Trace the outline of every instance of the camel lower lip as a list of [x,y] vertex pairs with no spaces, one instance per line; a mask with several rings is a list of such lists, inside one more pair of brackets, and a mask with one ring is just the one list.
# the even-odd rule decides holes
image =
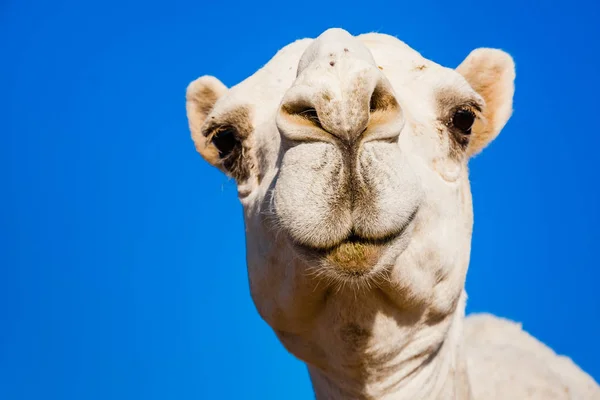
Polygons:
[[375,244],[359,241],[349,241],[341,244],[328,252],[324,257],[325,262],[345,275],[352,276],[361,276],[370,271],[377,263],[383,251],[383,245]]
[[311,248],[307,246],[298,246],[302,254],[311,260],[316,261],[325,267],[347,278],[359,278],[368,274],[375,268],[384,251],[399,235],[394,235],[384,238],[375,240],[371,239],[365,239],[355,236],[351,236],[334,246],[326,249],[321,249]]

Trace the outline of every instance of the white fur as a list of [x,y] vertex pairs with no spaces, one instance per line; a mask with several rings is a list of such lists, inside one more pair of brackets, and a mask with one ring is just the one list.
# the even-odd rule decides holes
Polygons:
[[[481,49],[471,54],[456,72],[426,59],[398,39],[380,33],[354,36],[335,28],[317,38],[294,42],[277,53],[264,67],[220,97],[209,115],[196,116],[193,93],[188,92],[188,114],[197,147],[209,162],[217,163],[203,153],[210,145],[199,132],[198,121],[216,120],[239,107],[249,107],[253,134],[247,139],[253,161],[250,177],[237,183],[245,214],[248,271],[252,296],[259,313],[275,332],[285,347],[308,365],[317,399],[521,399],[554,398],[599,399],[600,389],[592,379],[571,362],[556,355],[512,323],[483,315],[464,319],[466,297],[464,286],[469,261],[473,216],[467,165],[469,156],[483,149],[503,128],[512,110],[514,67],[511,57],[499,50]],[[381,249],[372,252],[378,256],[360,276],[349,277],[343,272],[352,265],[337,264],[320,256],[307,256],[299,245],[315,248],[336,248],[352,233],[374,240],[397,234]],[[452,106],[463,102],[482,106],[467,149],[457,151],[447,120]],[[316,109],[320,125],[287,112],[300,105]],[[369,106],[374,92],[385,95],[392,105],[377,112]],[[204,76],[187,90],[199,91],[202,81],[218,87]],[[348,148],[356,152],[356,164],[348,164]]]

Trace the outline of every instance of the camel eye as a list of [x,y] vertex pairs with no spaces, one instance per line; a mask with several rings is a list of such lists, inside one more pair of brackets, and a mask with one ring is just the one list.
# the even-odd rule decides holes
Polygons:
[[235,129],[231,127],[228,127],[221,129],[214,134],[211,141],[215,146],[219,152],[220,158],[224,158],[231,154],[232,152],[239,143],[236,133]]
[[475,119],[475,114],[471,110],[465,109],[458,109],[454,114],[452,118],[452,125],[459,130],[464,134],[469,135],[471,134],[471,129],[474,123]]

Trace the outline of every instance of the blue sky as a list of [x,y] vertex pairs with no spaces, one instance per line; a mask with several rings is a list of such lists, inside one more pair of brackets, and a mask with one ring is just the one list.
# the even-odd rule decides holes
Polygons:
[[430,59],[447,66],[456,66],[476,46],[500,47],[514,55],[517,67],[515,114],[498,139],[471,164],[475,219],[472,259],[467,282],[468,312],[487,311],[523,322],[525,328],[559,352],[567,354],[600,381],[600,274],[597,255],[599,238],[598,118],[600,5],[576,0],[565,2],[445,2],[417,1],[369,2],[354,6],[348,2],[282,3],[183,1],[52,1],[0,0],[0,174],[0,399],[196,399],[207,398],[310,399],[312,389],[304,366],[283,349],[256,311],[249,296],[245,266],[243,220],[233,183],[201,160],[189,138],[184,103],[185,86],[198,75],[213,74],[230,86],[251,74],[287,43],[302,37],[314,37],[329,27],[342,27],[355,34],[378,31],[396,35]]

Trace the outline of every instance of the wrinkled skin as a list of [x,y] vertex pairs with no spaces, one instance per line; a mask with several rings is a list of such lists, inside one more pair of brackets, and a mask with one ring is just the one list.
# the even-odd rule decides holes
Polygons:
[[[252,296],[258,311],[290,352],[307,363],[317,398],[398,399],[411,398],[566,398],[565,393],[580,392],[583,399],[598,394],[597,384],[574,365],[561,362],[556,374],[577,377],[569,380],[539,378],[556,357],[552,353],[541,363],[529,345],[514,358],[536,360],[516,378],[514,366],[478,356],[494,350],[465,346],[463,325],[465,301],[464,286],[469,260],[473,217],[467,162],[498,135],[512,113],[514,65],[510,56],[500,50],[477,49],[456,69],[445,68],[425,59],[396,38],[378,33],[353,37],[344,30],[330,29],[317,38],[298,41],[288,45],[255,74],[229,90],[214,77],[203,76],[190,84],[187,93],[187,113],[195,146],[204,159],[236,180],[245,216],[248,271]],[[513,324],[480,318],[464,329],[485,333],[487,325],[513,332]],[[522,330],[515,343],[530,340]],[[486,347],[486,340],[470,340]]]

